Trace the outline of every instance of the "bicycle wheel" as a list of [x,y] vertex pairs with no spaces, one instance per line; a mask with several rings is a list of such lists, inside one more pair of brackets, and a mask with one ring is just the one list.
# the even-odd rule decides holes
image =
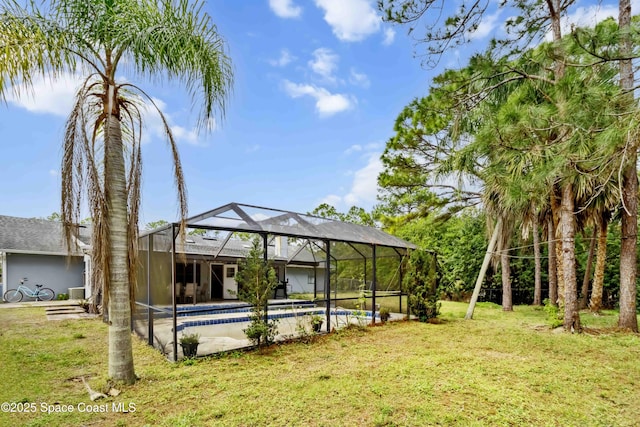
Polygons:
[[48,288],[40,288],[38,293],[37,294],[37,300],[46,301],[50,301],[54,298],[55,294],[55,293],[52,289]]
[[12,303],[19,302],[23,299],[23,295],[21,291],[15,289],[11,289],[11,290],[6,291],[4,295],[4,300],[7,302]]

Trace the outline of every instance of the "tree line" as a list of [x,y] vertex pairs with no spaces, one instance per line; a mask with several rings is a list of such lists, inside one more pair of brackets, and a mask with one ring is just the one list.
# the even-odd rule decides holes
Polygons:
[[[550,303],[560,306],[566,330],[581,330],[580,313],[586,294],[578,283],[581,266],[577,248],[588,240],[588,256],[583,267],[588,277],[594,271],[592,309],[599,310],[607,262],[607,236],[611,229],[619,235],[619,273],[613,280],[617,289],[620,327],[637,331],[637,184],[638,113],[632,61],[637,55],[639,21],[631,15],[630,1],[620,0],[618,19],[609,18],[589,28],[575,28],[563,34],[562,23],[575,1],[534,1],[502,2],[495,7],[511,12],[503,36],[494,38],[484,52],[474,54],[463,68],[444,71],[434,79],[427,96],[412,101],[397,118],[394,131],[382,157],[384,170],[378,179],[382,192],[380,209],[390,229],[405,230],[435,218],[464,220],[460,213],[476,205],[482,211],[492,232],[498,235],[496,247],[486,249],[496,255],[499,264],[503,310],[512,310],[511,289],[514,278],[516,235],[530,236],[534,269],[534,302],[540,304],[544,254]],[[490,2],[460,2],[444,22],[429,21],[442,2],[433,0],[379,1],[387,20],[409,26],[425,50],[424,61],[434,63],[445,50],[464,43],[485,18]],[[543,255],[540,240],[546,242]]]

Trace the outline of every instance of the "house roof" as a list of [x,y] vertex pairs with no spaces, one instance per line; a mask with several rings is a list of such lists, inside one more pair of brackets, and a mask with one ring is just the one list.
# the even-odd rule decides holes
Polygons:
[[[230,258],[245,258],[249,252],[252,245],[251,240],[233,239],[221,239],[196,235],[190,235],[186,237],[185,247],[187,255],[197,255],[216,256]],[[292,244],[291,242],[287,241],[282,245],[286,245],[286,252],[277,253],[274,242],[268,245],[268,258],[272,260],[304,264],[317,264],[324,259],[315,255],[306,247],[301,248],[301,243]]]
[[[62,223],[33,218],[25,218],[6,216],[0,216],[0,252],[26,253],[60,255],[67,255],[69,252],[64,241],[64,236],[62,228]],[[81,247],[90,245],[91,231],[89,227],[84,226],[80,226],[77,238],[79,247],[72,251],[72,255],[82,255]]]

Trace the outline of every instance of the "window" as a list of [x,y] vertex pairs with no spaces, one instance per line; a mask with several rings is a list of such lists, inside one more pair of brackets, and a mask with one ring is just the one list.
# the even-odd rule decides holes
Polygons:
[[308,284],[315,284],[315,274],[313,273],[308,273]]
[[226,272],[226,278],[234,278],[235,276],[235,267],[227,267]]
[[200,283],[201,265],[196,263],[195,268],[195,276],[194,273],[194,265],[191,263],[184,264],[182,263],[176,263],[176,283]]

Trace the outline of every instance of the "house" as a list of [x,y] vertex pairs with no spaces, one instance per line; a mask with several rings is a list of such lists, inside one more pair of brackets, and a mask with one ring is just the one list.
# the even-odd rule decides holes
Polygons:
[[[90,296],[90,252],[91,226],[80,226],[78,235],[74,237],[75,246],[70,255],[66,247],[61,222],[40,219],[0,216],[0,255],[2,295],[9,289],[17,288],[23,278],[27,278],[26,286],[34,290],[37,283],[55,290],[56,295],[69,293],[69,288],[84,288],[84,296]],[[222,247],[223,242],[214,237],[191,235],[186,240],[187,263],[176,263],[176,281],[182,283],[193,283],[197,285],[198,301],[221,299],[236,299],[237,284],[234,279],[239,260],[246,256],[250,242],[239,239],[231,239]],[[306,263],[297,261],[287,267],[285,280],[285,266],[288,244],[285,238],[283,246],[281,240],[269,246],[270,258],[275,260],[274,266],[279,277],[288,283],[279,295],[295,292],[302,293],[313,292],[313,285],[318,271],[313,269],[313,259]],[[297,258],[303,259],[304,253]],[[310,256],[307,252],[307,262]]]
[[[251,247],[251,242],[248,238],[243,239],[233,238],[228,239],[212,236],[188,235],[185,241],[185,249],[186,261],[177,263],[176,272],[176,282],[189,283],[195,282],[200,290],[198,301],[203,301],[221,299],[237,299],[237,285],[235,277],[239,262],[246,257]],[[324,277],[324,268],[319,267],[320,262],[314,258],[312,253],[308,250],[299,251],[295,258],[289,259],[289,254],[293,255],[299,249],[298,245],[290,242],[288,238],[281,236],[272,236],[267,245],[267,257],[275,270],[278,280],[283,283],[282,294],[286,295],[292,293],[313,293],[317,277]]]
[[0,216],[0,262],[2,266],[2,295],[9,289],[17,288],[23,278],[27,278],[26,286],[34,290],[36,284],[41,284],[54,290],[56,294],[69,293],[69,288],[84,288],[88,283],[87,277],[90,257],[85,253],[90,244],[91,234],[90,228],[83,226],[79,227],[78,234],[72,238],[75,244],[70,254],[66,246],[61,223],[33,218],[23,218],[7,216]]
[[[174,268],[175,276],[175,291],[179,302],[196,303],[225,300],[237,300],[238,285],[235,276],[241,262],[247,255],[253,243],[247,236],[219,236],[210,233],[206,235],[187,235],[182,248],[178,238]],[[325,270],[322,260],[314,258],[314,254],[298,242],[294,242],[283,236],[272,236],[267,245],[267,258],[274,269],[280,286],[274,293],[274,298],[284,298],[293,293],[313,294],[317,283],[322,283]],[[171,282],[171,248],[165,244],[158,246],[159,236],[152,231],[143,233],[139,250],[140,263],[142,267],[139,271],[137,300],[145,300],[150,296],[154,304],[172,304]],[[164,283],[148,290],[144,289],[147,273],[155,284]],[[151,234],[155,237],[153,250],[149,251],[148,239]],[[193,287],[187,291],[187,284]]]

